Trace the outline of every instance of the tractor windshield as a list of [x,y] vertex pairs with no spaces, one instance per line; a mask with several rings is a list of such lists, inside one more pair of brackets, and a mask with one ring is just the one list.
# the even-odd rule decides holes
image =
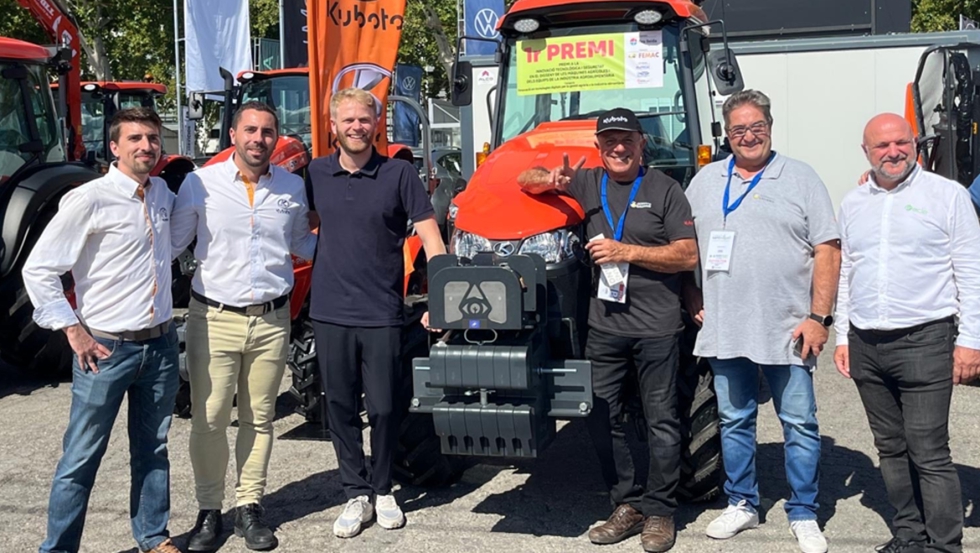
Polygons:
[[[110,92],[102,90],[93,92],[83,90],[82,97],[82,128],[83,140],[86,150],[95,152],[98,159],[104,160],[109,159],[105,150],[106,144],[104,134],[107,128],[106,121],[107,113],[105,108],[110,107],[109,116],[118,110],[137,107],[146,107],[156,110],[155,98],[158,92],[150,90],[141,90]],[[106,105],[111,103],[118,107]]]
[[293,137],[299,140],[309,149],[312,144],[312,131],[310,113],[310,104],[309,81],[308,76],[294,75],[254,79],[243,85],[241,103],[252,101],[259,101],[272,106],[276,109],[280,125],[280,135]]
[[[544,122],[596,118],[604,111],[618,107],[630,108],[638,115],[646,135],[645,161],[648,166],[682,169],[694,165],[695,149],[689,136],[687,123],[689,108],[682,76],[688,65],[680,49],[679,28],[675,23],[656,30],[640,31],[636,24],[616,24],[552,29],[547,37],[541,39],[509,40],[505,46],[509,60],[502,72],[501,88],[504,92],[496,119],[498,144],[530,130]],[[698,59],[694,69],[696,74],[703,73],[703,59]]]
[[[8,78],[0,79],[0,182],[9,178],[23,165],[36,161],[61,161],[65,159],[64,150],[61,146],[56,118],[47,80],[43,68],[35,65],[27,65],[26,79]],[[14,63],[0,62],[0,72],[19,64]]]

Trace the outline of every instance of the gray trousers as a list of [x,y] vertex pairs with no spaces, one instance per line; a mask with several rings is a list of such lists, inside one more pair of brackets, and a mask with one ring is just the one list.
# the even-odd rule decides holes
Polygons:
[[892,521],[896,537],[906,540],[923,542],[928,551],[960,553],[962,549],[963,512],[959,479],[950,455],[948,424],[952,387],[952,355],[956,330],[951,318],[897,331],[859,330],[852,325],[849,334],[850,371],[864,405],[879,455],[881,471],[890,503],[897,511]]

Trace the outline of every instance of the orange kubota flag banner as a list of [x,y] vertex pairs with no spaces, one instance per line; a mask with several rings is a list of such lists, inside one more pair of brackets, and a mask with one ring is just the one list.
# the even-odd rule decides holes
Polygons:
[[406,0],[309,0],[308,5],[308,41],[312,123],[313,157],[320,157],[334,152],[336,140],[331,131],[329,116],[329,101],[334,92],[351,87],[361,88],[373,94],[379,103],[379,121],[375,142],[378,151],[386,153],[387,142],[385,117],[388,93],[396,60],[404,18]]

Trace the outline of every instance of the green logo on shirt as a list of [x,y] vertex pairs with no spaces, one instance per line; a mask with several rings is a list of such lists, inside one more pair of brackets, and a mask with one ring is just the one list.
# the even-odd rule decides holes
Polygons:
[[927,210],[923,208],[917,208],[911,205],[912,204],[907,204],[905,207],[906,211],[911,212],[913,212],[924,215],[929,213]]

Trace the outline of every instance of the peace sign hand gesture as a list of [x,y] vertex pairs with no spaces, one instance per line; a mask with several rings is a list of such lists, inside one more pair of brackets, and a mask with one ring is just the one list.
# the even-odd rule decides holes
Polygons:
[[559,191],[566,191],[568,187],[578,170],[580,170],[586,161],[586,157],[582,156],[578,162],[574,166],[570,166],[568,154],[566,152],[563,156],[563,165],[552,170],[550,176],[551,184]]

